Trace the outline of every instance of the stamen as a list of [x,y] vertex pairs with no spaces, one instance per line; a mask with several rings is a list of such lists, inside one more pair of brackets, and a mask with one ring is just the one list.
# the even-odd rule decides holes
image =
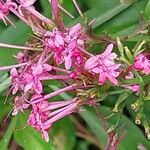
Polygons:
[[52,65],[52,69],[57,71],[67,73],[67,74],[71,73],[71,72],[64,69],[53,66]]
[[12,108],[4,120],[4,122],[7,120],[13,111],[13,108]]
[[28,64],[29,64],[29,62],[25,62],[25,63],[14,65],[8,66],[0,67],[0,71],[9,70],[13,68],[16,68],[24,66]]
[[70,17],[73,19],[75,18],[72,14],[65,9],[60,5],[58,3],[58,7]]
[[53,52],[48,56],[47,56],[43,62],[44,63],[45,63],[52,57],[54,53]]
[[4,103],[5,105],[8,99],[8,97],[11,92],[13,88],[12,86],[7,93]]
[[21,46],[13,45],[2,43],[0,43],[0,47],[7,48],[21,49],[30,50],[41,51],[43,49],[29,47]]
[[16,28],[15,24],[6,16],[5,15],[5,19],[15,28]]
[[76,1],[77,0],[72,0],[77,10],[81,17],[84,17],[82,12],[79,6]]
[[86,54],[91,57],[94,56],[92,53],[90,53],[82,48],[78,46],[77,46],[81,52],[85,53]]
[[87,24],[90,26],[96,22],[96,18],[94,19],[93,19]]

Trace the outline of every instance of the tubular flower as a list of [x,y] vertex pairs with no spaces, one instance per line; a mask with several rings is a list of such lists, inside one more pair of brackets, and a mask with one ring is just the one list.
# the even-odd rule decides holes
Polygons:
[[11,21],[7,18],[7,14],[8,15],[11,8],[16,9],[17,9],[17,4],[13,2],[9,1],[11,0],[6,0],[6,3],[0,1],[0,20],[1,18],[6,25],[7,25],[7,21],[11,23]]
[[119,74],[118,70],[120,65],[121,64],[115,64],[115,59],[117,56],[116,54],[112,52],[113,46],[113,44],[109,44],[111,45],[108,45],[105,51],[101,54],[94,56],[93,56],[87,60],[84,67],[85,69],[86,70],[93,74],[99,74],[99,84],[102,85],[106,82],[107,79],[112,83],[115,85],[119,84],[118,83],[116,78]]
[[134,64],[134,68],[139,71],[140,71],[145,74],[150,74],[150,54],[146,53],[142,53],[140,54],[135,57]]
[[[28,120],[28,124],[42,133],[42,136],[45,140],[47,143],[49,140],[48,131],[54,123],[63,118],[71,114],[79,111],[81,105],[86,105],[86,104],[90,105],[94,105],[96,104],[95,101],[91,100],[86,102],[81,102],[81,101],[76,99],[76,98],[70,100],[64,101],[50,102],[46,101],[42,95],[38,95],[36,93],[31,99],[31,100],[32,110]],[[38,99],[39,99],[43,100],[37,103],[32,103],[33,102],[37,100]]]
[[[122,87],[132,90],[134,92],[138,92],[140,89],[139,85],[135,84],[124,84],[126,85],[122,85]],[[125,77],[125,79],[133,79],[134,77],[133,73],[131,72],[129,72]]]
[[19,11],[20,15],[24,16],[22,12],[22,8],[25,7],[34,7],[32,5],[34,4],[36,0],[19,0],[20,4],[18,8],[18,13]]

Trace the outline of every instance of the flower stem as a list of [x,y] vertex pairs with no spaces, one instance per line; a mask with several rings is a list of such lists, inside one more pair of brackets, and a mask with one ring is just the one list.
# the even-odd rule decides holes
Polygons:
[[41,77],[40,80],[56,80],[65,79],[69,79],[71,77],[64,75],[51,75],[49,76]]
[[76,84],[72,84],[72,85],[66,87],[53,92],[44,96],[44,99],[48,99],[55,96],[61,94],[59,93],[64,93],[64,92],[73,90],[77,88]]
[[70,105],[65,108],[63,108],[64,110],[59,113],[45,122],[44,124],[52,124],[57,121],[61,119],[66,116],[67,116],[76,110],[78,106],[77,107],[78,103],[79,102],[76,102]]
[[24,66],[28,64],[30,62],[25,62],[25,63],[14,65],[8,66],[0,67],[0,71],[9,70],[13,68],[16,68]]
[[64,69],[53,66],[52,65],[52,69],[56,71],[67,73],[67,74],[71,73],[71,72]]
[[49,106],[44,109],[43,110],[43,111],[47,111],[59,108],[66,106],[74,102],[75,102],[76,98],[73,98],[75,99],[64,101],[54,102],[50,102]]
[[78,46],[79,50],[91,57],[93,56],[95,56],[82,48]]

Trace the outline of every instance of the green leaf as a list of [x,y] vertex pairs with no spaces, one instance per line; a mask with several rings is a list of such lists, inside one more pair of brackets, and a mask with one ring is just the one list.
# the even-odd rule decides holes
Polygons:
[[72,150],[74,148],[76,140],[75,130],[73,124],[70,120],[69,118],[65,118],[55,123],[52,128],[52,131],[50,132],[52,136],[54,141],[57,148],[57,149],[62,150]]
[[[91,26],[94,28],[95,28],[101,25],[109,20],[115,16],[123,11],[131,5],[132,4],[123,4],[119,3],[115,0],[111,1],[113,2],[109,2],[107,1],[106,3],[102,1],[97,2],[93,3],[96,5],[94,7],[90,7],[85,13],[84,11],[84,16],[88,17],[89,20],[96,19],[96,22]],[[81,22],[82,18],[80,17],[78,18],[74,21],[71,23],[71,25],[77,23],[77,22]]]
[[50,150],[55,150],[55,148],[52,142],[53,141],[46,142],[43,140],[41,134],[36,131],[32,128],[28,126],[26,126],[27,124],[27,114],[20,114],[18,117],[17,126],[16,130],[14,132],[14,136],[15,140],[20,146],[24,148],[24,150],[46,150],[48,148]]
[[11,83],[11,79],[6,76],[7,77],[3,78],[3,82],[1,83],[0,84],[0,93],[7,89],[10,85]]
[[[138,144],[140,143],[148,147],[150,146],[150,144],[139,128],[131,121],[125,116],[123,114],[120,121],[120,125],[125,125],[124,129],[127,130],[127,134],[126,135],[118,146],[118,150],[136,149]],[[88,110],[79,113],[81,116],[87,123],[91,130],[96,136],[99,140],[101,145],[105,146],[107,137],[106,138],[106,133],[103,128],[101,122],[95,113],[92,109],[86,109]],[[107,116],[111,114],[112,113],[109,109],[108,107],[100,106],[100,111]],[[118,118],[113,118],[112,116],[112,119],[108,120],[109,127],[110,126],[112,126],[116,124]],[[72,97],[65,93],[63,94],[60,95],[60,96],[65,99],[69,99]],[[55,85],[51,86],[50,84],[50,86],[53,90],[57,90],[59,88]]]
[[145,9],[145,12],[144,13],[147,18],[150,18],[150,0],[149,0]]
[[11,106],[6,103],[7,104],[4,104],[5,98],[5,97],[0,96],[0,122],[4,120],[2,120],[3,118],[7,113],[8,115],[11,109]]
[[[126,9],[111,19],[106,22],[102,25],[95,29],[95,33],[97,34],[101,34],[105,32],[105,33],[109,34],[113,34],[115,37],[118,36],[131,34],[137,27],[141,17],[141,13],[145,7],[147,2],[147,0],[139,0],[131,5]],[[130,18],[131,16],[132,18],[132,19]]]
[[104,23],[115,16],[120,13],[124,10],[128,8],[130,5],[131,4],[126,5],[128,4],[119,4],[119,5],[115,7],[109,11],[105,13],[104,14],[99,16],[99,17],[96,18],[96,23],[93,24],[92,27],[95,28]]
[[[30,30],[25,24],[19,21],[15,24],[16,26],[16,28],[14,28],[11,26],[7,28],[4,32],[0,33],[0,40],[1,44],[2,42],[4,43],[20,45],[24,45],[27,40],[29,36]],[[0,66],[6,65],[10,65],[14,63],[15,63],[15,58],[12,56],[15,55],[18,51],[19,50],[4,48],[0,48]]]
[[[122,117],[120,121],[120,125],[125,125],[124,130],[127,130],[127,133],[123,139],[118,146],[118,150],[136,149],[138,144],[141,143],[149,148],[150,144],[138,127],[126,117],[123,114]],[[97,137],[104,146],[106,142],[106,134],[103,130],[102,132],[102,127],[101,123],[95,113],[92,109],[87,109],[87,111],[83,112],[80,113],[80,114],[83,118],[86,121],[93,132]],[[101,106],[100,107],[100,111],[104,114],[110,114],[111,112],[107,107]],[[117,120],[117,118],[111,117],[113,118],[108,121],[109,126],[112,126],[116,124]]]
[[88,150],[89,143],[88,143],[85,141],[79,141],[76,145],[76,150]]
[[98,118],[94,113],[89,110],[87,110],[79,113],[81,117],[85,120],[88,125],[93,133],[94,133],[100,142],[100,143],[103,147],[104,150],[104,146],[105,144],[107,139],[106,132],[105,133],[103,126],[102,128],[102,124]]
[[3,150],[7,150],[8,146],[9,143],[13,133],[13,131],[16,125],[17,119],[17,117],[16,117],[12,118],[12,119],[3,137],[0,142],[0,149]]

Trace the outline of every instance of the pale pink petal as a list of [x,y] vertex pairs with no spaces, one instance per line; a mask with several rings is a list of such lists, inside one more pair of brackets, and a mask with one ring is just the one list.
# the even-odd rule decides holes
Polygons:
[[90,58],[89,58],[86,62],[84,66],[85,70],[90,70],[97,66],[98,64],[98,57],[94,56]]
[[99,84],[102,85],[105,83],[106,79],[106,75],[107,74],[103,73],[99,75]]
[[46,130],[45,132],[43,129],[42,134],[42,136],[45,141],[48,142],[49,142],[49,136]]
[[32,5],[37,1],[35,0],[25,0],[23,4],[23,6],[28,7]]
[[81,30],[81,24],[79,23],[77,24],[71,28],[70,27],[69,35],[72,36],[77,36],[75,35],[80,34]]
[[35,92],[38,94],[41,94],[43,90],[42,83],[38,80],[36,80],[36,81],[33,86],[35,87],[33,87]]
[[24,88],[24,91],[25,93],[31,89],[32,89],[33,83],[34,82],[32,82],[28,83]]
[[12,78],[14,77],[18,77],[18,73],[16,68],[12,68],[10,71],[10,74]]
[[65,66],[66,70],[69,70],[70,69],[72,65],[72,61],[71,56],[67,56],[66,58],[65,56]]
[[69,44],[67,48],[70,52],[71,51],[75,49],[76,47],[76,41],[75,40],[70,43]]
[[109,74],[107,74],[107,77],[110,81],[112,83],[115,85],[119,84],[118,83],[118,80],[117,82],[116,78]]
[[18,109],[14,108],[12,114],[12,116],[16,116],[18,113]]
[[100,71],[99,67],[96,67],[91,70],[93,73],[98,73],[96,74],[100,73]]
[[16,84],[13,86],[12,93],[13,95],[16,94],[19,88],[19,86],[20,85]]
[[17,5],[15,2],[10,2],[12,1],[5,3],[10,6],[8,7],[12,7],[13,9],[17,9],[18,6]]
[[103,56],[107,56],[112,52],[113,48],[113,44],[109,44],[105,50],[101,55]]
[[43,67],[44,70],[47,71],[51,71],[52,70],[52,66],[48,64],[44,64]]
[[62,36],[60,35],[56,35],[55,38],[55,43],[58,48],[60,44],[61,45],[63,46],[64,44],[64,40]]
[[32,67],[32,74],[35,76],[43,73],[43,68],[42,64],[37,64],[37,66]]

